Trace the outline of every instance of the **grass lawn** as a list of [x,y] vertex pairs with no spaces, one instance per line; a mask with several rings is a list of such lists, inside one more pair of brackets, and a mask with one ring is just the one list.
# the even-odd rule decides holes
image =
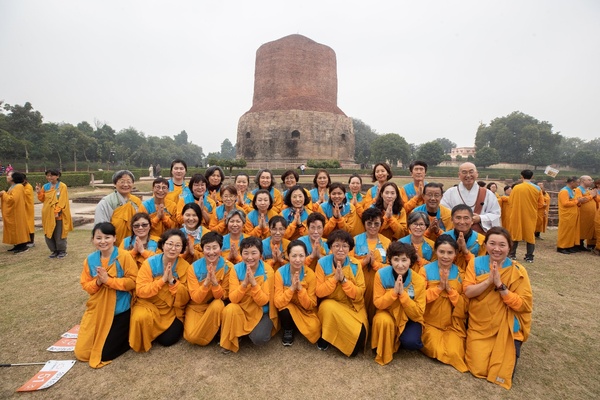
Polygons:
[[[451,399],[591,399],[600,397],[600,342],[597,335],[600,330],[600,291],[599,258],[589,254],[562,255],[555,252],[556,229],[542,235],[545,240],[538,242],[535,263],[525,265],[530,275],[534,297],[534,310],[531,337],[523,346],[513,387],[510,391],[430,359],[418,352],[400,351],[389,365],[383,367],[376,364],[370,351],[350,359],[333,348],[323,353],[297,334],[293,347],[282,347],[280,333],[263,348],[255,347],[247,341],[243,342],[239,353],[224,355],[215,343],[206,347],[192,346],[183,340],[168,349],[157,345],[144,355],[130,351],[99,371],[79,361],[54,387],[30,394],[19,394],[14,391],[35,374],[42,366],[0,368],[0,398],[57,399],[102,398],[153,399],[165,398],[292,399],[440,398]],[[80,288],[79,279],[83,258],[93,250],[88,230],[75,230],[69,237],[69,256],[62,260],[50,260],[40,230],[36,235],[36,247],[18,256],[6,252],[8,245],[0,246],[0,363],[39,362],[54,359],[74,359],[74,353],[51,353],[45,350],[65,332],[80,321],[88,295]],[[518,255],[521,260],[526,246],[520,246]]]

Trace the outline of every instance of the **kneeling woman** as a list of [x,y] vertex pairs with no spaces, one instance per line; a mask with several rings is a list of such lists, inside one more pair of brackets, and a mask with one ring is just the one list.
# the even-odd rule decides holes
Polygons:
[[349,252],[354,248],[354,241],[350,233],[342,230],[336,230],[328,236],[327,245],[331,250],[331,254],[320,258],[315,271],[317,280],[316,295],[322,299],[318,309],[318,315],[322,325],[322,336],[317,345],[320,350],[326,350],[330,343],[347,356],[355,356],[364,345],[367,337],[368,327],[367,313],[364,303],[365,282],[363,272],[359,261],[348,256]]
[[194,262],[188,270],[188,286],[190,297],[190,302],[186,308],[184,326],[184,337],[188,342],[204,346],[211,342],[219,330],[221,323],[221,314],[225,306],[225,301],[228,301],[229,273],[233,266],[220,255],[223,242],[222,236],[214,232],[210,232],[203,236],[201,241],[204,257]]
[[386,252],[391,265],[377,271],[374,284],[374,303],[378,310],[373,319],[371,339],[371,347],[377,351],[375,361],[383,366],[393,360],[393,354],[401,347],[408,350],[420,350],[423,346],[421,340],[423,317],[426,301],[425,283],[422,277],[415,273],[411,268],[417,261],[416,251],[412,245],[398,242],[393,242]]
[[287,250],[290,262],[276,271],[275,276],[275,289],[274,304],[279,311],[283,333],[283,338],[282,342],[284,346],[291,346],[294,339],[294,329],[298,329],[311,343],[316,343],[321,333],[321,324],[316,311],[317,299],[315,292],[316,286],[315,273],[309,268],[304,266],[307,253],[306,245],[301,240],[294,240],[288,245]]
[[229,296],[231,303],[227,305],[223,311],[222,319],[220,344],[225,352],[237,352],[239,348],[239,340],[241,336],[248,335],[253,344],[260,345],[267,343],[278,330],[278,321],[277,310],[273,304],[274,282],[274,274],[272,268],[261,260],[263,250],[261,240],[255,237],[247,237],[241,241],[240,246],[242,261],[234,266],[229,277]]
[[184,309],[189,300],[189,295],[187,287],[187,272],[190,266],[184,259],[178,256],[186,251],[187,243],[185,235],[181,230],[171,229],[162,234],[158,247],[164,252],[151,257],[145,261],[139,271],[136,286],[137,299],[132,308],[129,340],[131,348],[138,352],[144,352],[150,349],[154,340],[165,347],[175,344],[181,337],[183,333],[183,327]]
[[440,235],[436,241],[435,246],[437,260],[424,266],[419,273],[426,281],[426,304],[422,337],[423,345],[423,353],[444,363],[449,364],[461,372],[469,371],[464,360],[465,350],[467,301],[462,293],[462,284],[459,274],[459,269],[453,262],[458,251],[458,244],[450,235]]
[[92,241],[97,250],[86,258],[80,280],[83,289],[90,294],[80,325],[80,329],[75,348],[75,355],[79,361],[88,361],[90,366],[94,368],[100,368],[130,349],[128,341],[130,321],[130,308],[133,290],[135,289],[138,270],[137,265],[129,253],[114,246],[116,241],[116,228],[109,222],[96,224],[92,231]]
[[527,272],[523,266],[507,257],[513,243],[509,231],[500,227],[493,227],[486,232],[485,245],[488,255],[473,258],[468,264],[463,285],[465,295],[469,300],[469,319],[467,335],[465,360],[468,368],[474,376],[486,379],[507,389],[511,388],[512,380],[522,344],[528,338],[531,326],[532,296],[530,281]]

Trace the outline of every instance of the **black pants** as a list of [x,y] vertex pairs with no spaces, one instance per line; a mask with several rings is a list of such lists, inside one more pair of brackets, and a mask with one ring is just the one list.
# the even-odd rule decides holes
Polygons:
[[283,309],[279,311],[278,312],[282,328],[285,332],[285,330],[293,330],[296,328],[296,324],[295,324],[291,315],[291,314],[288,309]]
[[171,325],[171,326],[156,338],[156,342],[162,345],[167,347],[172,345],[178,342],[181,338],[183,334],[183,323],[176,317]]
[[129,342],[130,310],[126,311],[114,316],[113,321],[105,342],[102,352],[101,361],[109,361],[115,359],[130,349]]

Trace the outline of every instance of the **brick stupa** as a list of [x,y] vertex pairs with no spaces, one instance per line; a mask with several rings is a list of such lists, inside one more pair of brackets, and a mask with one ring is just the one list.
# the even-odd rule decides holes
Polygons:
[[294,34],[263,45],[257,50],[255,72],[254,94],[252,108],[239,119],[237,135],[237,157],[246,159],[249,167],[294,168],[310,159],[321,160],[338,160],[346,167],[354,166],[355,141],[352,122],[337,105],[337,72],[335,52],[330,48],[301,35]]

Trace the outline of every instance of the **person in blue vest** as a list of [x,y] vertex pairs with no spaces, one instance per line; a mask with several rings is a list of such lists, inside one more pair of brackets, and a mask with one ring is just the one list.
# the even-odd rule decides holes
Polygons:
[[305,235],[307,232],[306,221],[312,210],[310,207],[310,198],[305,189],[297,185],[288,190],[284,198],[284,203],[286,207],[282,210],[281,214],[287,222],[287,230],[286,228],[285,238],[289,240],[293,240]]
[[316,173],[313,179],[313,184],[314,188],[310,190],[311,201],[313,205],[313,211],[318,211],[320,205],[328,201],[329,197],[328,190],[331,184],[331,179],[330,175],[328,171],[324,169],[319,169]]
[[182,210],[184,206],[191,203],[195,203],[200,207],[202,216],[201,223],[204,227],[209,228],[212,214],[215,213],[216,205],[213,199],[209,197],[207,189],[208,183],[207,179],[201,174],[194,174],[191,178],[188,185],[189,190],[183,193],[177,204],[177,211],[176,218],[179,224],[183,224]]
[[399,239],[400,242],[413,245],[419,257],[417,262],[412,267],[415,273],[419,273],[420,269],[427,264],[435,259],[434,246],[434,242],[427,238],[425,235],[430,223],[428,215],[422,211],[415,211],[410,214],[407,222],[410,234]]
[[299,238],[306,246],[307,250],[307,256],[305,261],[305,265],[314,271],[316,267],[318,260],[329,253],[329,249],[325,239],[323,237],[324,228],[326,221],[324,216],[320,213],[311,213],[306,220],[308,234]]
[[262,189],[268,191],[268,192],[272,199],[272,207],[277,214],[283,209],[283,197],[280,191],[274,187],[275,183],[273,176],[272,171],[268,169],[260,169],[255,178],[255,183],[258,187],[252,191],[252,195],[256,195],[257,191]]
[[153,196],[150,198],[142,202],[142,204],[151,218],[151,228],[150,233],[151,235],[160,237],[166,230],[175,228],[179,225],[176,219],[177,208],[177,204],[166,197],[169,192],[169,181],[164,178],[157,178],[153,181],[152,188]]
[[404,204],[405,204],[414,197],[419,195],[422,193],[424,185],[426,185],[425,178],[428,166],[426,162],[417,160],[410,163],[409,168],[413,182],[408,183],[404,185],[400,188],[400,194]]
[[460,275],[461,279],[464,279],[464,274],[470,260],[476,257],[485,255],[486,250],[484,244],[485,236],[472,229],[473,223],[473,211],[467,204],[459,204],[452,208],[452,218],[454,229],[444,233],[451,236],[457,243],[459,247],[456,259],[454,263],[459,267]]
[[129,252],[131,256],[135,259],[139,269],[144,261],[155,254],[158,248],[158,242],[161,238],[150,235],[150,216],[144,212],[138,212],[132,217],[131,224],[132,235],[125,238],[119,247]]
[[424,280],[419,274],[415,273],[411,267],[417,260],[417,256],[414,246],[396,241],[387,248],[387,256],[391,265],[380,269],[375,276],[374,291],[374,303],[378,310],[373,319],[371,338],[371,346],[375,351],[376,355],[375,360],[379,365],[385,365],[392,361],[393,355],[401,346],[408,350],[420,350],[423,346],[421,340],[423,317],[426,304],[426,293]]

